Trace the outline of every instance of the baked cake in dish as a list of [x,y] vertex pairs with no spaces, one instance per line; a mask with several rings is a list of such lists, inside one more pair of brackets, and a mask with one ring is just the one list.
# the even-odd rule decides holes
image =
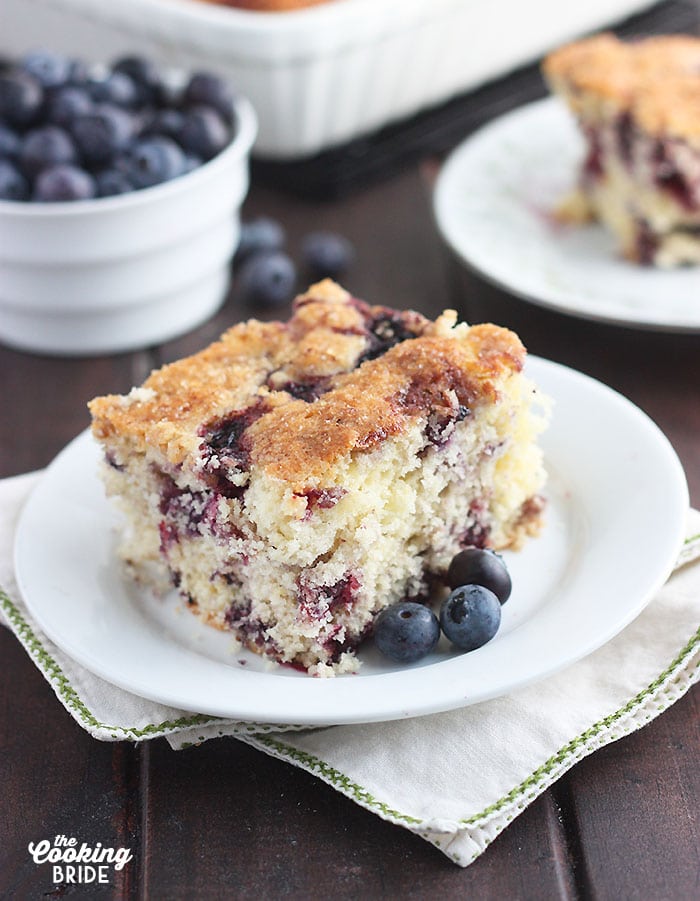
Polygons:
[[687,36],[662,36],[624,43],[608,33],[565,46],[551,54],[544,62],[543,71],[552,89],[563,98],[578,120],[587,148],[580,176],[581,202],[566,206],[600,221],[616,235],[621,254],[632,261],[666,267],[700,262],[700,39]]
[[445,312],[433,323],[420,314],[367,305],[326,279],[296,299],[289,322],[247,322],[235,326],[202,352],[159,369],[126,396],[102,396],[90,402],[94,434],[104,449],[106,490],[117,498],[125,518],[121,553],[137,576],[154,584],[159,573],[177,587],[193,611],[206,622],[234,633],[244,646],[319,676],[352,671],[359,665],[354,653],[381,609],[402,598],[427,600],[455,553],[465,546],[516,546],[539,526],[545,473],[537,438],[547,422],[546,401],[522,372],[526,352],[515,334],[498,326],[457,324],[455,312]]

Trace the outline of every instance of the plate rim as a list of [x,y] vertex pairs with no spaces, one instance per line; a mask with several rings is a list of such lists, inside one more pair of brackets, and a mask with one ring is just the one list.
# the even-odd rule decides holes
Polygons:
[[[438,173],[432,193],[432,214],[440,235],[450,251],[462,265],[488,283],[516,299],[568,316],[588,321],[648,332],[659,332],[673,334],[700,334],[700,312],[696,321],[665,322],[662,318],[642,319],[611,314],[596,310],[582,310],[558,299],[543,287],[543,293],[530,292],[519,286],[516,279],[511,280],[493,273],[488,267],[474,260],[457,240],[450,220],[452,216],[444,211],[448,206],[451,181],[459,171],[463,158],[480,140],[492,138],[492,134],[521,117],[536,116],[538,112],[559,108],[563,114],[567,112],[563,103],[557,96],[549,96],[520,105],[497,116],[481,126],[450,151]],[[662,274],[664,270],[655,270],[653,274]],[[675,269],[670,271],[676,275],[681,270]],[[693,274],[699,270],[695,267]]]
[[[47,623],[40,604],[38,610],[27,592],[22,557],[26,545],[25,533],[30,527],[33,507],[51,471],[89,431],[82,432],[59,453],[33,490],[20,515],[14,545],[15,571],[20,592],[31,615],[45,634],[70,658],[109,683],[148,700],[193,713],[242,721],[317,726],[386,721],[447,711],[508,694],[551,675],[585,657],[612,639],[641,612],[670,574],[684,537],[685,513],[689,506],[688,487],[682,465],[667,437],[650,417],[623,395],[598,380],[562,364],[533,356],[528,359],[531,366],[579,380],[612,397],[642,424],[664,455],[667,465],[663,470],[674,491],[669,495],[677,507],[676,528],[673,536],[666,535],[664,558],[655,562],[647,587],[636,600],[625,605],[623,617],[618,615],[614,627],[571,653],[559,657],[546,667],[533,670],[528,677],[506,680],[507,684],[440,699],[416,705],[378,705],[369,714],[356,710],[338,712],[338,702],[352,700],[352,692],[342,686],[351,686],[359,677],[366,686],[381,681],[376,687],[386,687],[388,696],[397,680],[418,685],[421,671],[437,666],[443,682],[448,682],[451,675],[459,675],[461,655],[424,667],[419,666],[364,676],[345,676],[332,679],[294,679],[295,685],[316,686],[301,693],[323,702],[320,709],[305,712],[277,710],[277,715],[270,714],[270,708],[255,712],[245,707],[236,709],[220,700],[193,704],[165,692],[136,686],[127,679],[96,666],[91,657],[79,649],[77,653],[64,634],[57,634],[51,623]],[[251,675],[256,683],[274,673],[253,673],[211,661],[236,675],[235,680],[245,683]],[[329,700],[335,712],[330,717],[327,711]],[[175,644],[186,656],[192,652]],[[261,682],[268,687],[280,683]]]

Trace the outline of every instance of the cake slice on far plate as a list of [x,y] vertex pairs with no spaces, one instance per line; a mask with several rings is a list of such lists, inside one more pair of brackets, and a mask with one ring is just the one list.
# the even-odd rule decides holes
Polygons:
[[666,267],[700,263],[700,39],[688,36],[670,35],[623,42],[610,34],[603,34],[565,46],[548,55],[542,69],[552,90],[563,98],[577,119],[587,147],[580,175],[580,193],[563,205],[562,214],[597,219],[616,236],[621,256],[640,263]]
[[213,626],[233,632],[246,647],[317,675],[357,670],[355,651],[383,607],[407,597],[427,602],[455,554],[465,546],[515,547],[539,528],[545,472],[537,437],[547,423],[547,402],[522,372],[526,352],[516,334],[491,324],[468,326],[448,311],[433,322],[418,314],[369,305],[326,280],[296,299],[289,322],[248,322],[234,326],[204,351],[153,372],[144,384],[124,396],[104,396],[91,401],[94,435],[104,448],[106,486],[123,511],[122,555],[137,576],[155,585],[158,574],[179,590],[194,613]]

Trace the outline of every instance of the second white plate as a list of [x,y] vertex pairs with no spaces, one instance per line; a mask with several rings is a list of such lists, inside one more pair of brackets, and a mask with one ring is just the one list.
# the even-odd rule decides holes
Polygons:
[[16,577],[27,605],[41,628],[66,654],[100,677],[136,694],[182,709],[243,720],[316,725],[388,720],[457,708],[509,692],[582,658],[614,636],[639,613],[668,576],[682,542],[688,497],[684,473],[669,442],[645,414],[612,390],[579,373],[548,361],[529,359],[528,371],[555,403],[553,421],[542,441],[550,477],[545,530],[520,552],[506,554],[514,585],[497,637],[475,652],[460,655],[443,639],[436,651],[415,666],[401,667],[382,660],[370,643],[359,652],[363,663],[359,675],[318,680],[233,649],[231,636],[199,624],[174,594],[162,601],[127,580],[115,555],[114,514],[96,474],[100,451],[87,432],[70,444],[50,466],[22,512],[15,544]]
[[557,98],[548,98],[503,115],[471,136],[451,154],[442,169],[434,192],[434,210],[439,230],[446,242],[466,265],[519,298],[572,315],[631,327],[667,331],[700,332],[700,267],[662,271],[633,264],[616,256],[614,238],[598,224],[567,227],[555,222],[550,212],[575,184],[584,145],[571,115]]

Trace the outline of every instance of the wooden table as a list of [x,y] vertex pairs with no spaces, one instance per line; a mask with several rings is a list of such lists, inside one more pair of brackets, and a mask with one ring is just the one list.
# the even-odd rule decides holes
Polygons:
[[[699,777],[700,691],[694,690],[648,727],[584,760],[520,816],[470,868],[461,870],[421,839],[366,812],[313,777],[227,738],[175,753],[163,742],[101,744],[84,733],[65,711],[12,635],[0,628],[0,896],[15,899],[50,897],[183,898],[560,898],[687,899],[700,897]],[[437,163],[425,162],[349,198],[331,203],[311,203],[254,184],[244,215],[265,213],[279,218],[289,230],[291,252],[297,256],[301,235],[320,227],[340,230],[355,243],[359,259],[345,281],[353,292],[372,301],[432,313],[455,304],[474,321],[486,317],[517,328],[531,351],[583,370],[620,390],[650,414],[672,440],[686,468],[693,504],[700,504],[700,338],[628,331],[567,318],[510,299],[461,272],[441,245],[431,216],[430,191]],[[217,318],[181,339],[147,351],[88,359],[51,359],[0,348],[0,477],[46,466],[60,448],[88,424],[85,402],[95,394],[126,391],[157,365],[201,348],[232,323],[256,312],[242,306],[235,287]],[[110,885],[90,888],[52,886],[49,866],[36,867],[27,852],[27,843],[62,833],[107,846],[129,846],[136,857]]]

